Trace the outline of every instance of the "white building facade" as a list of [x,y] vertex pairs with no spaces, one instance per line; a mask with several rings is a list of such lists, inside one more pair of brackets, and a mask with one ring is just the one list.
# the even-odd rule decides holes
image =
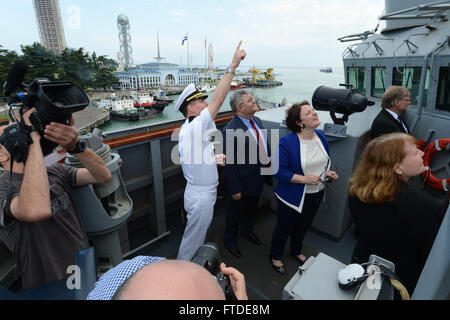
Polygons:
[[116,77],[119,79],[120,87],[124,89],[144,89],[165,86],[187,85],[190,83],[199,84],[199,73],[191,70],[180,68],[178,64],[154,62],[140,65],[139,68],[115,73]]

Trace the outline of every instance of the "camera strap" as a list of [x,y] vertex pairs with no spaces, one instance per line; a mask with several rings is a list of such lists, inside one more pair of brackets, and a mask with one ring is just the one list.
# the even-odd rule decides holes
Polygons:
[[13,170],[12,172],[14,160],[14,156],[11,156],[10,161],[10,176],[6,200],[6,204],[5,202],[7,214],[11,217],[15,217],[14,216],[11,211],[10,204],[11,204],[12,188],[12,178]]

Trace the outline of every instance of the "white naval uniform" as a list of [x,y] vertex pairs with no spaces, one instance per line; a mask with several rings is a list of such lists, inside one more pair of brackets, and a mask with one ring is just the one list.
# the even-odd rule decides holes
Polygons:
[[214,152],[214,146],[207,138],[207,132],[218,130],[207,107],[197,116],[191,122],[187,119],[181,128],[179,136],[179,148],[180,158],[183,174],[187,182],[184,197],[184,207],[187,213],[187,223],[178,253],[177,259],[190,261],[199,246],[203,245],[205,240],[207,231],[211,223],[213,215],[217,192],[218,178],[218,172]]

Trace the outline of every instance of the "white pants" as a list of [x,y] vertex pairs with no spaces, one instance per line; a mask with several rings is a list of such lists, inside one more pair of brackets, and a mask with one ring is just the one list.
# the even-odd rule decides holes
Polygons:
[[213,216],[217,193],[217,185],[209,186],[194,186],[187,183],[184,195],[184,207],[187,213],[187,223],[180,246],[177,259],[190,261],[199,247],[204,244],[207,231],[211,223]]

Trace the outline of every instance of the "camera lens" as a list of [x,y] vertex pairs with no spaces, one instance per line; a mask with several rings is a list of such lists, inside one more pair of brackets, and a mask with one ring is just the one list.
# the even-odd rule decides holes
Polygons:
[[208,242],[198,248],[191,261],[197,264],[202,266],[209,271],[212,275],[216,276],[219,271],[220,264],[222,261],[218,248],[216,244],[212,242]]

